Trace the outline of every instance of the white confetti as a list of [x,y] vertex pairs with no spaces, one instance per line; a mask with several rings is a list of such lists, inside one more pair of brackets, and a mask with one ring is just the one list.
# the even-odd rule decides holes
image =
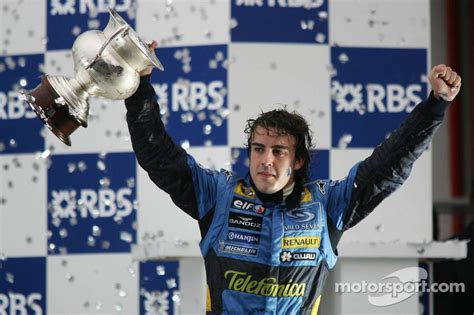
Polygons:
[[344,64],[349,61],[349,57],[346,55],[348,54],[342,53],[338,56],[339,61],[343,64]]
[[88,236],[87,241],[87,245],[91,247],[94,247],[96,243],[96,241],[94,237],[90,236]]
[[315,36],[315,41],[319,43],[324,43],[326,38],[326,36],[322,33],[317,33],[316,38]]
[[101,230],[99,226],[95,225],[93,225],[92,230],[92,235],[96,237],[99,237],[101,234]]
[[106,166],[104,161],[103,160],[99,160],[98,162],[97,160],[97,168],[102,171],[105,171],[106,170]]
[[13,284],[15,280],[15,276],[11,273],[7,272],[5,278],[6,281],[12,284]]
[[172,299],[174,303],[179,304],[181,301],[181,293],[178,291],[173,291],[173,294]]
[[327,19],[328,17],[328,12],[326,11],[320,11],[318,14],[319,18],[322,20]]
[[128,243],[131,243],[133,241],[133,237],[132,236],[129,232],[123,231],[121,231],[120,234],[120,239]]
[[169,278],[171,279],[167,279],[166,282],[168,288],[171,289],[176,287],[177,286],[176,279],[174,278]]
[[62,238],[67,238],[68,234],[68,233],[67,229],[63,228],[61,230],[60,228],[59,234],[61,237]]
[[190,148],[190,144],[188,140],[185,140],[181,141],[181,147],[185,150],[189,149]]
[[348,147],[352,140],[352,135],[350,134],[344,134],[344,136],[343,134],[339,140],[338,145],[338,146],[340,149],[344,149]]
[[28,81],[24,78],[21,78],[19,81],[20,86],[22,87],[26,87],[28,85]]
[[237,27],[238,25],[238,21],[234,18],[233,17],[230,21],[230,29],[233,29]]
[[74,282],[74,276],[68,273],[66,276],[66,278],[68,281],[69,282]]
[[166,271],[164,266],[162,265],[158,265],[156,268],[157,275],[162,276],[166,274]]
[[71,31],[74,36],[78,36],[81,32],[81,28],[79,26],[75,26]]
[[12,139],[9,140],[9,145],[14,148],[16,148],[18,145],[16,140],[12,138]]
[[206,135],[210,135],[212,131],[212,126],[210,124],[206,124],[203,129],[204,134]]
[[127,292],[123,290],[119,290],[118,295],[121,297],[126,297],[127,296]]
[[80,161],[79,163],[78,161],[77,168],[78,168],[80,172],[84,172],[87,168],[87,166],[85,162],[84,161]]
[[109,249],[110,247],[110,243],[109,241],[105,241],[105,240],[101,242],[101,245],[102,249]]
[[[104,177],[99,180],[99,183],[102,188],[106,188],[110,187],[110,179],[108,177]],[[106,200],[105,202],[109,202],[110,205],[110,200]]]

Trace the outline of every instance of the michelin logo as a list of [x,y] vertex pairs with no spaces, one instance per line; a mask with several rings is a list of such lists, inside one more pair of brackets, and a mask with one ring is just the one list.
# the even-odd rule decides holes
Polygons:
[[109,7],[114,8],[118,12],[124,12],[131,9],[132,5],[131,0],[123,0],[121,1],[113,0],[51,0],[51,7],[50,12],[51,16],[58,15],[71,15],[76,14],[76,7],[80,14],[85,14],[89,12],[107,13]]
[[94,218],[101,217],[112,217],[116,215],[120,217],[127,217],[133,212],[133,204],[130,198],[132,191],[130,188],[122,188],[116,191],[109,189],[100,189],[97,191],[90,189],[83,189],[78,192],[74,190],[53,190],[51,193],[52,200],[51,204],[52,208],[52,217],[62,219],[75,218],[78,212],[82,218],[87,218],[89,214]]
[[[404,111],[408,113],[412,111],[416,105],[423,100],[419,95],[422,91],[422,86],[419,84],[412,84],[405,87],[399,84],[389,84],[385,85],[369,83],[364,86],[362,84],[342,83],[333,80],[331,90],[332,99],[336,102],[336,112],[357,112],[361,114],[378,112],[383,113],[399,113]],[[367,105],[363,104],[363,93],[365,90],[367,97]]]
[[270,7],[295,8],[299,8],[312,9],[321,7],[324,3],[324,0],[236,0],[236,6],[255,7],[261,7],[266,6]]
[[220,242],[220,246],[219,248],[221,253],[227,253],[240,255],[251,256],[257,256],[258,254],[258,249],[256,248],[244,246],[240,246],[231,244],[227,244],[223,242]]

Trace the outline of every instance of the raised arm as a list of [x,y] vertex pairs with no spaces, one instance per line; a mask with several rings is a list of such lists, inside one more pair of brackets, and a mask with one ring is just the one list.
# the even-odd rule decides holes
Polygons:
[[187,154],[184,149],[175,144],[171,137],[167,134],[163,123],[161,120],[160,109],[156,99],[155,91],[150,83],[150,74],[141,77],[140,84],[134,95],[124,101],[128,112],[126,117],[131,138],[133,149],[136,155],[138,163],[148,174],[151,180],[160,188],[169,194],[175,204],[195,219],[198,219],[197,206],[191,171],[187,163]]
[[440,126],[444,117],[445,111],[450,103],[457,95],[461,86],[461,77],[450,68],[444,65],[438,65],[433,68],[428,76],[432,91],[428,99],[417,105],[404,122],[381,144],[376,147],[371,155],[359,164],[351,187],[352,191],[349,203],[343,214],[333,213],[333,219],[344,230],[351,228],[372,212],[379,203],[403,184],[410,174],[413,164],[428,147],[436,131]]

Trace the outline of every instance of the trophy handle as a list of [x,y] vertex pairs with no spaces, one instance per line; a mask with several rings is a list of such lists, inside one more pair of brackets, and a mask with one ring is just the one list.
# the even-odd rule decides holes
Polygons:
[[98,60],[101,56],[101,55],[108,44],[116,37],[127,30],[128,30],[129,26],[127,25],[123,25],[114,32],[112,36],[107,39],[103,44],[93,61],[88,64],[85,68],[87,70],[93,66]]

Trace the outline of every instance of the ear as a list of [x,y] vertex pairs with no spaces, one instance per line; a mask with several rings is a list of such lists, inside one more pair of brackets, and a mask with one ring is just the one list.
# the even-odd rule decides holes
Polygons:
[[304,159],[300,158],[301,159],[298,159],[295,161],[293,169],[296,171],[300,169],[302,166],[303,168],[304,163]]

